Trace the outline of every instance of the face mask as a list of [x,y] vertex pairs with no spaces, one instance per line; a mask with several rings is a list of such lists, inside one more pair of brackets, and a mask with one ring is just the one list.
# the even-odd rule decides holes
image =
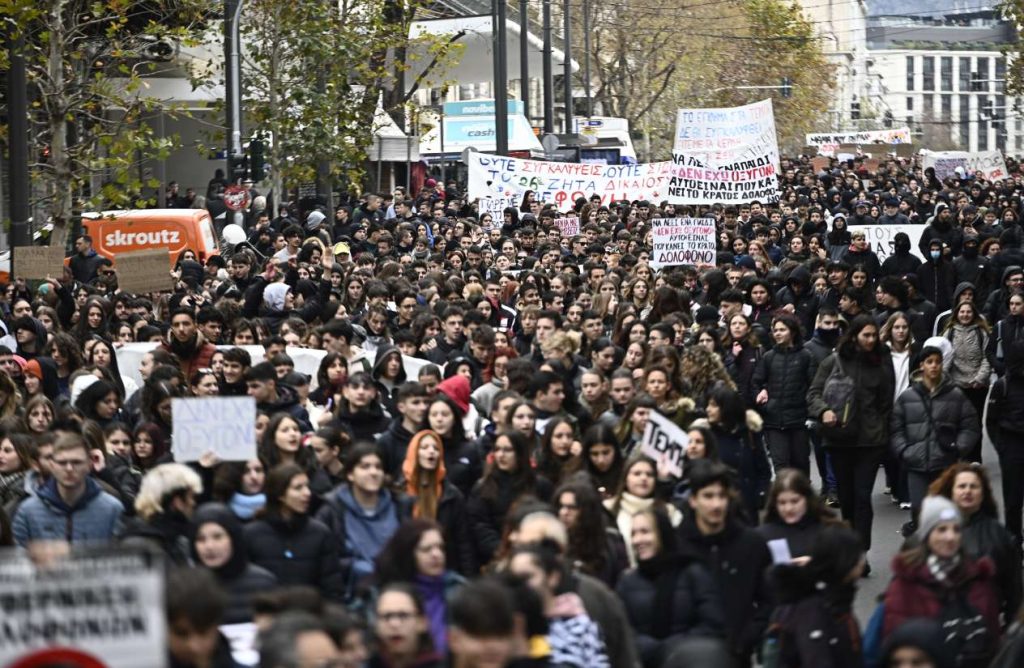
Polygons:
[[838,340],[840,332],[838,328],[826,330],[818,328],[815,331],[817,337],[828,345],[833,346]]
[[963,256],[967,258],[973,258],[977,257],[978,252],[978,248],[975,246],[971,247],[965,246],[963,250]]
[[933,261],[937,261],[940,257],[941,255],[941,251],[935,250],[931,250],[930,252],[930,256]]

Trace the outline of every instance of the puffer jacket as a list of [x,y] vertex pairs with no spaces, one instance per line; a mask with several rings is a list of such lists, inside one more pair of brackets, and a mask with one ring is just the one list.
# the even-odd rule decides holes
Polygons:
[[251,562],[265,569],[274,575],[281,586],[297,585],[314,587],[328,599],[335,602],[343,601],[345,592],[344,579],[339,566],[338,539],[325,525],[304,515],[287,518],[267,512],[263,517],[246,525],[243,531],[244,540]]
[[919,374],[915,374],[911,386],[898,397],[894,405],[891,420],[892,450],[907,470],[922,472],[935,472],[943,470],[971,451],[981,437],[980,422],[976,412],[961,390],[952,384],[950,379],[944,377],[934,391],[930,392],[921,381]]
[[962,534],[964,549],[971,558],[976,559],[987,557],[992,560],[996,568],[995,583],[1004,619],[1008,621],[1014,618],[1021,604],[1022,590],[1022,575],[1020,565],[1021,557],[1020,550],[1009,531],[994,517],[981,510],[964,519]]
[[1013,344],[1024,339],[1024,317],[1011,315],[1001,320],[996,324],[990,337],[986,351],[989,361],[995,371],[999,376],[1003,376],[1007,371],[1005,360],[1005,351]]
[[960,387],[964,387],[977,382],[987,386],[991,375],[991,367],[985,353],[989,337],[985,330],[978,325],[965,326],[958,324],[954,324],[952,329],[946,333],[946,337],[953,345],[953,355],[948,367],[948,372],[954,384]]
[[1020,463],[1024,462],[1024,447],[1020,447],[1024,439],[1024,369],[1011,367],[1006,375],[996,381],[989,394],[985,417],[987,430],[1001,461]]
[[825,402],[823,396],[825,385],[836,364],[837,356],[842,356],[842,369],[856,381],[856,419],[859,427],[855,439],[838,441],[826,435],[823,440],[826,447],[881,447],[889,445],[889,431],[895,385],[894,372],[888,348],[879,345],[871,354],[855,350],[852,355],[841,352],[833,353],[820,364],[807,395],[808,408],[810,416],[819,420],[830,407]]
[[753,392],[755,396],[762,390],[767,390],[768,400],[761,411],[766,429],[782,429],[803,427],[808,415],[806,395],[814,376],[816,366],[811,352],[800,347],[770,349],[762,358],[755,371],[753,379]]

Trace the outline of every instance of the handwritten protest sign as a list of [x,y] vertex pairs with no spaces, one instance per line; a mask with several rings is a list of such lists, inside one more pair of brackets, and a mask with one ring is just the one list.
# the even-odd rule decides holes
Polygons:
[[687,434],[669,419],[656,411],[650,411],[641,444],[641,452],[663,465],[668,473],[677,477],[681,477],[683,473],[683,463],[686,447],[689,440]]
[[198,461],[206,452],[212,452],[224,461],[246,461],[256,457],[256,436],[255,432],[256,410],[255,400],[251,397],[192,397],[172,399],[172,414],[173,428],[172,449],[176,461]]
[[830,158],[823,156],[818,156],[811,159],[811,164],[813,169],[816,174],[821,172],[826,169],[830,166],[831,162]]
[[566,217],[564,218],[558,218],[554,220],[555,227],[559,229],[563,237],[571,237],[580,234],[580,219],[577,217]]
[[714,265],[716,260],[716,231],[714,219],[676,218],[672,219],[652,219],[653,250],[650,265],[656,268],[677,265],[692,265],[697,266]]
[[912,142],[911,133],[909,127],[869,131],[861,131],[834,133],[814,133],[806,135],[806,143],[817,147],[820,154],[827,156],[834,156],[842,144],[903,144]]
[[917,148],[912,144],[900,144],[893,146],[893,152],[897,157],[904,158],[908,158],[913,156],[917,152]]
[[515,193],[508,196],[492,197],[484,197],[479,200],[478,205],[478,214],[481,216],[486,213],[491,214],[493,220],[497,221],[499,226],[503,220],[503,213],[505,208],[512,207],[518,209],[522,200],[522,195]]
[[18,246],[13,249],[14,266],[12,275],[27,280],[44,280],[48,277],[61,278],[63,274],[64,248],[58,244],[53,246]]
[[[115,553],[105,551],[81,554],[51,563],[45,568],[37,568],[25,554],[12,551],[0,558],[0,587],[4,594],[0,599],[4,631],[0,636],[0,665],[10,666],[22,661],[27,665],[102,665],[109,668],[163,668],[166,664],[163,568],[160,564],[147,556],[121,551]],[[80,657],[91,657],[93,662],[72,662],[67,655],[70,647]],[[57,646],[66,649],[63,657],[52,656]]]
[[500,200],[506,206],[519,206],[527,190],[533,190],[538,201],[553,204],[561,210],[569,207],[577,198],[598,195],[605,206],[613,201],[643,199],[657,201],[665,200],[671,163],[667,162],[626,165],[607,165],[548,162],[505,157],[476,152],[472,152],[467,163],[469,198],[480,198],[481,205],[491,207],[494,200]]
[[771,100],[764,100],[743,107],[710,109],[682,109],[678,111],[668,195],[668,201],[675,204],[749,203],[755,201],[773,203],[779,201],[778,180],[779,153]]
[[934,168],[936,177],[941,180],[955,177],[957,168],[962,166],[965,176],[972,176],[981,171],[986,180],[1001,180],[1009,175],[1001,150],[979,152],[945,151],[941,152],[923,151],[922,165],[924,169]]
[[881,262],[894,254],[895,235],[901,232],[907,234],[910,240],[911,248],[911,253],[920,259],[925,260],[918,249],[918,245],[924,225],[874,225],[850,226],[851,233],[858,231],[864,232],[867,242]]
[[151,250],[122,254],[118,254],[115,259],[119,288],[126,292],[140,294],[174,289],[174,282],[168,271],[168,252],[164,250]]

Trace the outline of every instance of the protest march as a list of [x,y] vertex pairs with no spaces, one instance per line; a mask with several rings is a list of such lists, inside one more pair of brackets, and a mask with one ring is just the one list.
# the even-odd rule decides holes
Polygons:
[[780,152],[771,99],[731,108],[678,110],[671,151],[664,161],[635,164],[568,163],[466,151],[465,181],[430,178],[385,192],[356,195],[331,208],[307,199],[269,204],[257,191],[239,204],[239,224],[224,226],[197,199],[147,213],[182,225],[183,251],[119,249],[93,229],[130,230],[114,214],[83,228],[67,257],[59,246],[18,246],[0,301],[0,665],[27,668],[433,668],[571,667],[1002,668],[1024,665],[1021,552],[1024,511],[1024,177],[1022,163],[1001,151],[953,152],[912,145],[908,128],[808,134],[802,153]]

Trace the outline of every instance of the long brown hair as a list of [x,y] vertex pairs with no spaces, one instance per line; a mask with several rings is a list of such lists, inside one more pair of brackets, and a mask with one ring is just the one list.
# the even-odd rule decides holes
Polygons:
[[928,491],[928,495],[937,495],[945,497],[951,500],[956,477],[962,473],[972,473],[979,479],[983,493],[983,498],[979,512],[998,520],[998,510],[995,502],[991,483],[986,469],[982,466],[975,463],[957,462],[945,469],[939,477],[930,484]]
[[777,499],[782,492],[791,492],[806,498],[807,509],[806,514],[817,519],[822,525],[845,525],[834,512],[826,506],[819,495],[814,491],[813,486],[808,476],[801,469],[787,468],[779,471],[770,489],[766,502],[765,522],[771,522],[784,523],[777,510]]

